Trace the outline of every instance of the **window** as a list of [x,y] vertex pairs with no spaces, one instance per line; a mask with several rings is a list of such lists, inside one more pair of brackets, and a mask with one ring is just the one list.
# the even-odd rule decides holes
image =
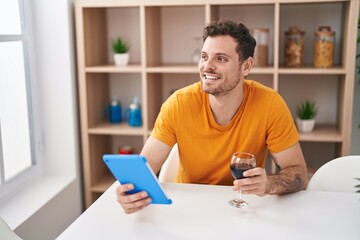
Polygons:
[[0,3],[0,200],[27,182],[39,174],[39,162],[35,153],[35,144],[36,134],[34,126],[34,114],[32,102],[31,72],[29,58],[31,38],[28,29],[28,20],[25,16],[23,1],[9,0],[1,0]]

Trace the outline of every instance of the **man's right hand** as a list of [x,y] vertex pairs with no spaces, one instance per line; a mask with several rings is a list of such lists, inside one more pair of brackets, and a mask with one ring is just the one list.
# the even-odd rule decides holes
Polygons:
[[117,200],[120,204],[124,210],[125,213],[128,214],[134,213],[148,206],[152,200],[145,191],[140,192],[132,194],[130,194],[126,193],[134,188],[133,184],[124,184],[119,186],[118,186],[116,190]]

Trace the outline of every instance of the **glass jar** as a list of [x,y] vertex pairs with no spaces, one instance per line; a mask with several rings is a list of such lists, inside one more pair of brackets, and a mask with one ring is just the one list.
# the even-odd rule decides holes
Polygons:
[[314,59],[314,66],[317,68],[328,68],[333,66],[334,50],[334,46],[335,32],[331,31],[331,27],[327,26],[320,26],[316,32],[315,33]]
[[252,35],[256,41],[256,45],[254,53],[254,59],[256,68],[257,67],[264,67],[268,66],[268,54],[269,36],[268,38],[269,33],[269,29],[263,28],[253,28],[250,30]]
[[289,27],[288,31],[285,32],[285,66],[292,67],[298,67],[302,66],[303,56],[304,40],[304,36],[305,32],[303,31],[298,27],[292,26],[293,27]]
[[201,43],[202,37],[193,37],[193,38],[196,42],[196,47],[192,55],[192,63],[196,64],[200,64],[199,63],[201,56]]

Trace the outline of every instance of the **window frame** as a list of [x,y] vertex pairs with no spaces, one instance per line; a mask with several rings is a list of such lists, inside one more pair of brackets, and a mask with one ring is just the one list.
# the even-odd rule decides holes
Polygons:
[[42,160],[42,134],[40,131],[41,122],[40,121],[40,110],[39,99],[37,99],[39,88],[37,84],[35,55],[34,32],[32,17],[32,9],[29,1],[18,0],[21,24],[21,35],[0,35],[0,42],[21,41],[23,46],[24,68],[26,85],[29,125],[31,157],[31,166],[21,172],[7,181],[5,181],[4,174],[4,165],[2,148],[1,129],[1,124],[0,127],[0,175],[1,179],[0,186],[0,203],[4,202],[15,195],[20,191],[34,182],[44,175]]

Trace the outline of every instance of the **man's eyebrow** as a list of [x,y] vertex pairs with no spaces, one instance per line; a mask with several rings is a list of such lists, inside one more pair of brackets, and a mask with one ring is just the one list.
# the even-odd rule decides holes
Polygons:
[[[220,53],[215,53],[215,56],[225,56],[229,58],[231,58],[231,56],[225,53],[219,52]],[[204,51],[201,51],[201,54],[203,54],[203,53],[208,55],[208,53]]]
[[219,56],[225,56],[229,58],[231,57],[231,56],[225,53],[217,53],[214,55]]

